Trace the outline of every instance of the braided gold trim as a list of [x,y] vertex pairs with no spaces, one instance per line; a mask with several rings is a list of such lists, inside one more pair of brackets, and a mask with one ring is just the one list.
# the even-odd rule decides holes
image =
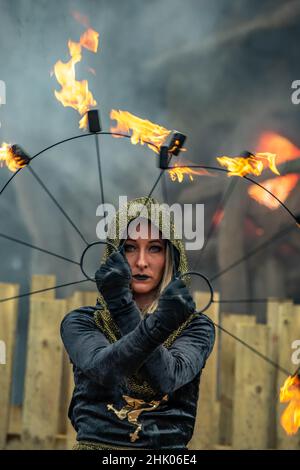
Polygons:
[[[169,221],[164,219],[160,210],[158,213],[158,220],[151,219],[152,214],[151,210],[151,206],[155,206],[159,207],[161,206],[155,198],[151,197],[149,198],[145,196],[131,200],[118,211],[115,218],[110,225],[109,232],[107,239],[117,249],[120,243],[119,233],[120,235],[120,224],[123,232],[127,227],[124,224],[124,220],[128,223],[140,214],[140,210],[139,206],[142,205],[147,210],[151,220],[164,234],[167,230],[170,234],[170,240],[180,253],[180,257],[178,269],[181,274],[188,272],[188,264],[183,242],[180,238],[176,238],[176,228],[171,213],[170,216]],[[109,256],[114,252],[113,248],[107,244],[104,251],[101,262],[105,262]],[[190,276],[185,276],[184,280],[187,285],[189,285],[191,281]]]
[[115,446],[108,444],[86,441],[77,441],[72,448],[72,450],[134,450],[152,450],[150,449],[134,447],[125,447]]

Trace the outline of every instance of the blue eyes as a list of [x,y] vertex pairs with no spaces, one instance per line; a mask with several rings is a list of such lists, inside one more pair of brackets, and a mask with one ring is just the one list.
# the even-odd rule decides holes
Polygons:
[[124,246],[125,252],[133,252],[135,250],[135,246],[133,245],[125,244],[125,248]]
[[[161,245],[153,245],[149,247],[149,252],[153,253],[157,253],[162,251],[162,249]],[[125,244],[125,252],[133,252],[138,248],[134,245],[130,244]]]
[[152,245],[149,250],[151,252],[156,252],[154,253],[162,251],[162,247],[159,245]]

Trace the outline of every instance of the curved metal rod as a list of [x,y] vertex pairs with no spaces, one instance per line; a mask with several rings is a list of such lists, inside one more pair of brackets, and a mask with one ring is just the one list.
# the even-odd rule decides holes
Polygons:
[[[276,199],[279,203],[291,216],[295,221],[298,225],[299,224],[299,220],[298,219],[284,203],[276,196],[270,191],[259,183],[251,178],[245,175],[243,176],[239,176],[245,179],[258,186],[269,194],[275,199]],[[229,170],[222,168],[212,166],[202,165],[177,165],[179,166],[175,166],[167,168],[166,170],[170,169],[183,168],[196,168],[209,169],[229,173]],[[238,176],[239,175],[232,175],[234,176]]]
[[[92,135],[114,135],[120,137],[131,138],[131,136],[127,134],[116,133],[110,132],[105,132],[101,131],[96,133],[88,133],[79,135],[69,138],[63,140],[49,146],[39,152],[32,157],[31,157],[30,161],[42,154],[48,150],[63,143],[77,139],[82,137],[86,137]],[[259,183],[252,179],[244,175],[243,178],[258,186],[269,194],[278,201],[281,206],[287,211],[296,222],[298,225],[299,221],[296,217],[285,204],[270,191]],[[207,165],[176,165],[178,166],[169,167],[165,170],[180,168],[196,168],[209,169],[229,173],[229,170],[223,168]],[[0,196],[13,178],[22,168],[17,170],[0,191]],[[145,140],[144,143],[152,146],[159,150],[159,147],[151,142]]]
[[115,251],[118,251],[116,247],[110,242],[106,240],[107,241],[100,241],[94,242],[88,245],[84,250],[81,256],[80,263],[80,268],[86,279],[92,281],[92,282],[96,282],[96,280],[95,278],[91,278],[85,271],[83,267],[84,256],[89,248],[95,245],[101,244],[108,245]]
[[[98,133],[90,133],[78,135],[58,142],[46,148],[39,152],[30,159],[30,161],[54,147],[66,142],[91,135],[101,134],[102,135],[116,135],[120,137],[131,138],[130,135],[121,134],[109,132],[100,132]],[[281,206],[290,214],[297,224],[299,223],[298,219],[294,215],[283,202],[278,199],[275,195],[257,182],[246,176],[241,176],[267,192],[278,201]],[[229,170],[222,168],[205,165],[177,165],[179,166],[169,167],[166,170],[179,168],[198,168],[209,169],[229,173]],[[213,292],[212,287],[208,279],[203,275],[195,271],[191,271],[179,276],[190,275],[197,275],[207,281],[210,290],[211,298],[206,307],[197,313],[205,312],[213,301]],[[86,277],[86,279],[78,282],[91,281],[95,282],[95,279],[91,278],[84,272],[82,264],[84,255],[89,247],[96,244],[107,244],[110,242],[103,242],[99,241],[87,246],[82,255],[80,265],[82,271]],[[249,345],[243,342],[244,345],[251,348],[254,352],[286,373],[288,372],[260,353]],[[7,186],[22,168],[19,168],[9,179],[1,190],[0,195],[2,194]],[[1,302],[15,298],[19,298],[27,295],[31,295],[40,291],[32,292],[10,298],[0,300]],[[240,338],[238,338],[215,323],[216,326],[239,341],[242,342]],[[49,290],[77,283],[77,282],[73,283],[70,283],[43,290]],[[151,192],[152,193],[162,174],[165,170],[163,170],[160,175]],[[156,145],[150,142],[143,142],[150,145],[159,149]],[[116,248],[111,244],[114,249]]]
[[[105,132],[101,131],[99,132],[82,134],[65,139],[62,140],[43,149],[36,154],[32,157],[31,156],[30,161],[49,150],[61,144],[77,139],[93,135],[111,135],[115,136],[129,138],[129,140],[132,136],[125,134],[110,132]],[[5,184],[4,186],[0,191],[0,196],[4,191],[5,189],[13,178],[15,177],[18,172],[27,166],[26,164],[24,167],[20,168],[14,173],[13,174]],[[147,141],[144,141],[145,144],[149,145],[149,144],[159,150],[159,147],[151,142]]]
[[209,288],[210,294],[210,298],[205,307],[195,311],[195,313],[200,314],[207,310],[209,308],[213,301],[213,289],[211,284],[208,278],[202,274],[196,271],[188,271],[188,272],[180,274],[176,277],[180,279],[185,276],[190,275],[195,275],[200,277],[205,280]]

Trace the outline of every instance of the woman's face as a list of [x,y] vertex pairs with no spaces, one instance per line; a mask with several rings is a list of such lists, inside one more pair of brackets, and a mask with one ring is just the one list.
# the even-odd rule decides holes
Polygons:
[[[131,268],[132,274],[132,282],[131,286],[134,293],[141,294],[148,294],[157,288],[162,278],[164,270],[166,257],[166,240],[162,239],[160,231],[155,238],[151,238],[151,223],[147,221],[147,227],[142,236],[134,235],[130,235],[127,239],[124,245],[125,253],[128,262]],[[146,232],[147,238],[144,236]]]

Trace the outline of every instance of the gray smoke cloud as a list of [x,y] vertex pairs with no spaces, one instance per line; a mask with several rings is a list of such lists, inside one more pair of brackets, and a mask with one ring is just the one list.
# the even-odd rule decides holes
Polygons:
[[[270,129],[283,133],[297,142],[299,125],[299,112],[290,99],[292,81],[300,77],[298,55],[300,2],[293,0],[240,1],[216,0],[132,0],[128,1],[94,0],[0,0],[0,79],[6,83],[6,104],[0,107],[0,142],[16,142],[32,155],[61,140],[82,133],[78,128],[79,114],[71,108],[65,108],[54,98],[54,91],[61,87],[50,73],[57,60],[69,61],[67,39],[78,40],[85,27],[74,20],[72,12],[77,11],[89,18],[90,26],[99,32],[99,52],[95,54],[83,49],[83,60],[76,66],[77,80],[89,79],[89,87],[98,103],[104,130],[109,130],[111,123],[109,115],[111,109],[125,110],[171,129],[178,129],[188,135],[186,158],[195,162],[212,163],[217,155],[233,155],[247,148],[251,150],[261,131]],[[53,148],[35,159],[32,167],[54,195],[89,242],[96,241],[96,208],[100,201],[100,197],[94,137],[85,137]],[[58,210],[27,169],[23,169],[0,197],[1,232],[78,261],[85,245],[80,237]],[[120,194],[135,197],[147,194],[158,174],[155,154],[145,147],[133,146],[127,140],[101,137],[100,144],[106,202],[116,203]],[[56,274],[58,284],[81,280],[83,276],[78,266],[0,238],[1,255],[0,281],[20,283],[22,292],[29,290],[31,274]],[[185,190],[193,185],[196,202],[201,202],[201,180],[196,177],[194,183],[166,183],[171,201],[185,201]],[[0,185],[4,185],[11,174],[4,166],[0,171]],[[72,287],[57,292],[63,297],[73,291]],[[213,264],[207,267],[208,272],[218,269],[213,258]],[[162,200],[162,191],[160,186],[154,194]],[[88,283],[81,288],[93,289],[94,285]],[[89,68],[94,68],[96,75],[90,73]]]

